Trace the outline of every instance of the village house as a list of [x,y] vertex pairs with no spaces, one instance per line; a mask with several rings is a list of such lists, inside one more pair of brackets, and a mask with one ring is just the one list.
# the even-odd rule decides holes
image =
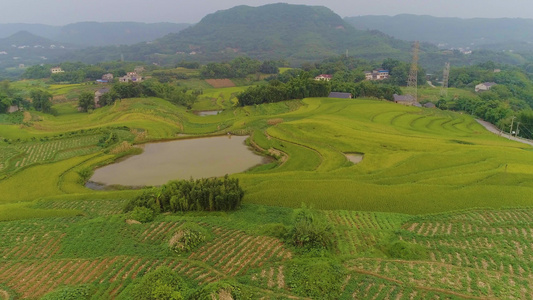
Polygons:
[[102,77],[102,80],[107,80],[108,82],[113,80],[114,78],[113,74],[109,73],[106,74],[105,73]]
[[348,99],[352,99],[352,95],[351,93],[335,92],[331,92],[328,97],[331,98],[339,98]]
[[16,105],[12,105],[7,108],[7,113],[12,113],[16,112],[20,110],[19,108],[20,107]]
[[102,106],[99,104],[100,100],[100,97],[105,94],[109,92],[111,90],[108,88],[104,88],[97,90],[95,93],[94,100],[94,104],[95,108],[98,108]]
[[102,84],[108,83],[113,81],[113,74],[109,73],[108,74],[104,74],[102,77],[102,79],[97,79],[96,82]]
[[60,68],[62,67],[53,67],[55,68],[51,68],[50,70],[52,74],[65,72]]
[[479,84],[475,86],[475,92],[487,91],[491,89],[492,87],[493,86],[497,84],[494,82],[485,82],[480,84]]
[[431,102],[428,102],[424,104],[423,107],[428,108],[435,108],[436,106],[435,104]]
[[136,66],[134,69],[134,73],[140,74],[141,73],[145,71],[145,68],[142,66]]
[[389,78],[390,77],[389,72],[389,70],[382,69],[378,69],[376,70],[371,71],[373,72],[367,71],[365,73],[365,79],[368,80],[384,80]]
[[314,79],[317,81],[330,81],[332,79],[332,75],[326,74],[321,74],[317,76]]
[[136,82],[140,82],[142,81],[142,77],[135,72],[128,72],[127,75],[123,76],[124,77],[119,77],[119,82],[131,82],[129,81]]

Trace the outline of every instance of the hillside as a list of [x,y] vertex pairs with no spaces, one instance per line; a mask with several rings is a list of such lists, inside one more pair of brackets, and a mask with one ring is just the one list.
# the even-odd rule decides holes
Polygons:
[[6,38],[0,39],[0,69],[17,66],[20,64],[37,64],[56,61],[59,56],[63,55],[72,50],[75,49],[72,45],[65,44],[42,37],[38,36],[26,31],[20,31]]
[[362,16],[345,18],[346,21],[361,30],[378,30],[399,39],[406,40],[418,40],[427,42],[447,48],[463,48],[500,50],[533,51],[533,19],[503,18],[498,19],[480,18],[467,19],[436,17],[421,15],[402,14],[395,16]]
[[[108,59],[123,54],[126,60],[141,60],[161,63],[184,60],[207,61],[216,61],[229,60],[237,56],[244,55],[260,59],[282,59],[293,63],[321,59],[327,57],[348,53],[362,58],[377,59],[389,57],[405,59],[410,58],[411,43],[391,38],[382,33],[357,30],[327,8],[318,6],[279,4],[272,4],[258,7],[240,6],[216,12],[205,17],[197,24],[177,33],[168,35],[149,44],[139,44],[128,47],[112,47],[88,49],[67,57],[70,60],[82,60],[88,56],[100,59]],[[437,47],[424,45],[425,50],[435,51]]]
[[86,46],[126,45],[134,44],[142,42],[152,41],[171,33],[176,33],[186,28],[190,24],[162,23],[117,22],[106,22],[102,23],[94,22],[82,22],[63,26],[58,34],[54,39],[64,42]]
[[61,26],[53,26],[41,24],[0,24],[0,38],[5,38],[21,31],[26,31],[32,34],[63,43],[85,46],[128,45],[143,42],[151,41],[162,37],[170,33],[176,33],[191,25],[183,23],[152,23],[130,22],[80,22]]
[[[533,183],[531,147],[511,141],[488,132],[467,114],[404,106],[384,101],[365,99],[312,98],[235,108],[231,99],[242,87],[224,89],[206,89],[200,100],[202,109],[224,109],[220,114],[202,117],[157,98],[125,99],[90,113],[79,113],[75,100],[56,104],[57,116],[26,110],[23,120],[0,126],[0,177],[0,209],[0,294],[9,299],[37,299],[55,290],[52,300],[80,289],[94,299],[135,299],[132,289],[157,268],[166,266],[182,277],[191,288],[207,291],[207,295],[216,295],[222,288],[235,299],[241,296],[250,299],[523,299],[533,296],[531,255],[533,212],[531,194]],[[83,186],[82,173],[122,154],[113,151],[119,142],[142,143],[149,141],[226,134],[251,134],[250,142],[257,150],[277,156],[274,161],[230,177],[238,178],[246,193],[240,210],[224,212],[181,212],[160,214],[144,223],[135,222],[133,213],[123,213],[124,204],[142,192],[138,190],[93,191]],[[319,221],[333,243],[329,248],[303,248],[295,243],[297,216],[306,211],[312,215],[311,230]],[[177,253],[168,245],[191,224],[203,230],[209,237],[190,249]],[[108,149],[95,144],[113,133],[120,139]],[[358,164],[348,161],[346,154],[365,154]],[[184,299],[212,299],[189,293]],[[299,209],[304,203],[316,209]]]

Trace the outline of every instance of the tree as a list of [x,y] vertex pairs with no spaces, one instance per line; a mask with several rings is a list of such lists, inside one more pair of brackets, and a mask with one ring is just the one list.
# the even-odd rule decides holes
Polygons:
[[12,100],[8,98],[5,94],[0,93],[0,113],[5,113],[7,110],[12,104]]
[[79,95],[78,100],[78,105],[81,109],[81,111],[86,112],[95,108],[94,100],[94,96],[92,93],[88,92],[83,92]]
[[32,104],[35,109],[39,111],[46,112],[50,112],[52,104],[51,101],[53,97],[49,92],[37,89],[30,91],[30,97],[32,101]]

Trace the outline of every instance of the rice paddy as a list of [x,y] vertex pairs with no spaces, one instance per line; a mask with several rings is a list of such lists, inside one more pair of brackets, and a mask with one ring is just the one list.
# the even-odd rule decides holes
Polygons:
[[[468,115],[444,111],[403,106],[377,100],[312,98],[248,107],[234,107],[234,95],[240,87],[207,91],[193,109],[223,109],[223,113],[204,117],[156,98],[126,99],[88,114],[76,112],[73,103],[68,102],[55,105],[60,114],[53,116],[32,112],[32,121],[25,125],[0,125],[0,296],[36,299],[60,287],[87,284],[94,287],[93,299],[125,299],[134,280],[161,266],[169,266],[195,287],[230,279],[269,299],[305,298],[290,282],[291,269],[301,256],[296,249],[279,238],[265,235],[265,228],[290,225],[294,209],[304,204],[319,210],[331,225],[338,245],[331,255],[344,269],[340,299],[523,299],[533,297],[531,256],[533,208],[533,161],[531,146],[510,141],[490,133]],[[110,162],[119,156],[109,151],[122,142],[137,143],[230,133],[251,135],[248,143],[258,151],[276,157],[277,161],[236,175],[246,192],[242,209],[235,212],[166,214],[147,224],[132,224],[122,212],[122,206],[140,190],[92,191],[82,185],[81,171]],[[212,233],[212,238],[185,256],[168,251],[169,238],[186,222],[192,222]],[[386,248],[396,240],[424,249],[424,256],[416,258],[393,257]],[[96,146],[115,132],[118,140],[112,147]],[[356,165],[345,156],[351,153],[363,154],[363,159]]]

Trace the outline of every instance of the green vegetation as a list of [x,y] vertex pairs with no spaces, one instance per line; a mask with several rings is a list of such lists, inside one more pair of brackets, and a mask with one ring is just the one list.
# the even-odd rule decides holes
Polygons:
[[[334,299],[371,298],[380,299],[473,298],[524,298],[531,293],[530,277],[533,269],[527,250],[531,243],[533,160],[530,147],[487,132],[471,116],[444,110],[408,107],[376,99],[308,98],[247,106],[238,106],[237,95],[248,87],[208,88],[195,78],[193,84],[203,88],[191,110],[221,110],[217,115],[201,117],[184,107],[156,97],[123,98],[89,113],[77,112],[78,100],[52,101],[53,115],[33,110],[0,118],[0,262],[0,293],[23,298],[86,296],[96,299],[168,298],[199,299],[249,299],[326,298]],[[223,178],[173,181],[161,187],[133,190],[94,191],[84,187],[95,168],[137,151],[132,145],[153,141],[230,133],[250,136],[247,143],[258,152],[275,157],[274,162]],[[364,63],[340,58],[309,70],[318,73],[329,68],[341,68],[345,74],[327,84],[352,83],[365,86],[354,77]],[[148,80],[137,86],[124,85],[126,89],[142,87],[146,96],[150,89],[164,93],[163,84]],[[301,71],[292,69],[277,78],[286,85]],[[167,86],[187,90],[186,80],[173,78]],[[420,99],[438,97],[434,90],[424,86]],[[363,160],[355,165],[346,156],[355,153],[363,154]],[[60,93],[69,93],[79,88],[68,84]],[[470,91],[453,88],[461,96],[473,96]],[[62,89],[44,84],[41,90]]]
[[234,179],[230,178],[226,175],[223,179],[213,178],[190,180],[171,181],[160,187],[147,190],[137,197],[131,200],[125,208],[125,212],[131,211],[138,207],[143,207],[151,209],[155,212],[202,211],[227,211],[237,209],[241,204],[244,192],[240,186],[238,179]]
[[145,300],[170,299],[174,300],[187,299],[188,287],[182,278],[176,273],[167,267],[161,267],[148,273],[136,284],[134,286],[131,293],[131,297],[135,299]]

